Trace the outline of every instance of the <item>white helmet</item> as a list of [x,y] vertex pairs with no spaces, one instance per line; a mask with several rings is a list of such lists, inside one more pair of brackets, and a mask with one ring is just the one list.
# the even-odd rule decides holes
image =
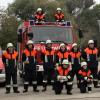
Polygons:
[[51,43],[53,42],[50,40],[46,40],[46,44]]
[[61,8],[57,8],[57,11],[61,11]]
[[65,65],[69,64],[69,62],[66,58],[65,60],[63,60],[62,64],[67,64]]
[[62,42],[59,47],[60,48],[63,46],[65,46],[64,42],[63,44]]
[[78,45],[76,44],[78,43],[73,43],[72,46],[72,48]]
[[33,44],[33,41],[31,40],[30,39],[27,43],[27,45],[32,44]]
[[81,65],[81,67],[86,66],[87,66],[87,62],[82,62]]
[[13,44],[12,43],[8,43],[7,46],[7,48],[12,47],[13,47]]
[[94,44],[94,40],[90,40],[89,39],[88,44]]
[[38,13],[38,11],[42,11],[42,8],[38,8],[37,11]]

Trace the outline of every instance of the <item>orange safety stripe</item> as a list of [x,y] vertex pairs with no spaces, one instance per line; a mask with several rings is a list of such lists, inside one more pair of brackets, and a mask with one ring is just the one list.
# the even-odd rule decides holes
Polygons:
[[34,49],[31,51],[31,55],[30,52],[28,49],[25,49],[24,52],[27,57],[32,56],[34,56],[35,58],[36,52]]
[[80,52],[76,53],[72,52],[70,54],[72,58],[80,58],[81,54]]
[[67,51],[66,53],[65,51],[64,56],[63,58],[63,53],[59,52],[57,54],[60,59],[64,58],[68,58],[69,54]]
[[85,50],[86,54],[97,54],[98,53],[98,49],[96,47],[94,50],[87,48]]
[[70,70],[70,68],[68,68],[65,70],[65,74],[64,71],[64,70],[60,65],[57,69],[57,70],[59,74],[59,75],[64,76],[68,75],[68,74]]
[[18,52],[14,51],[14,52],[11,57],[11,53],[10,55],[7,51],[5,52],[3,53],[5,54],[3,54],[6,59],[16,59],[18,55]]
[[60,15],[56,13],[55,16],[57,19],[63,19],[64,18],[64,14],[62,12]]

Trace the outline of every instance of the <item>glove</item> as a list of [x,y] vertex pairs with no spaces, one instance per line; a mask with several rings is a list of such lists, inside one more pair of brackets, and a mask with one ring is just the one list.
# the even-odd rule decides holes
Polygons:
[[67,76],[67,79],[71,79],[71,77],[69,76]]
[[29,61],[25,61],[24,64],[29,64]]
[[87,80],[89,78],[85,77],[84,76],[84,80]]

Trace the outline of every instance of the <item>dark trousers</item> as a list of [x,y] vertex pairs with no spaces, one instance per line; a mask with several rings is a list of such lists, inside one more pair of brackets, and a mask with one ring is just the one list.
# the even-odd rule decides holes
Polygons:
[[88,68],[90,69],[93,76],[93,80],[94,86],[97,86],[98,84],[98,62],[94,62],[96,61],[92,62],[88,62]]
[[61,93],[63,89],[64,84],[65,85],[67,92],[71,92],[72,88],[72,84],[68,84],[71,82],[66,82],[62,83],[59,81],[55,81],[54,84],[54,88],[55,94],[61,94]]
[[37,74],[36,69],[35,71],[32,67],[31,69],[30,66],[25,66],[25,70],[24,83],[24,89],[27,90],[28,90],[29,83],[30,84],[32,84],[34,90],[35,89],[37,88]]

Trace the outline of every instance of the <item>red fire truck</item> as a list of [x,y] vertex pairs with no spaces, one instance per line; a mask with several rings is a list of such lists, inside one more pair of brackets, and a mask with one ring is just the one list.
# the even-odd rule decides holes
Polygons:
[[[66,43],[67,49],[70,50],[71,48],[72,43],[75,42],[76,42],[76,37],[74,32],[73,31],[73,27],[70,21],[66,21],[64,24],[55,22],[47,22],[40,24],[38,24],[38,25],[33,22],[35,21],[30,20],[32,21],[28,20],[30,21],[26,21],[22,23],[18,29],[18,43],[19,59],[19,63],[20,61],[19,65],[22,65],[22,52],[25,46],[26,42],[30,39],[34,41],[34,46],[35,44],[34,48],[40,53],[42,49],[45,49],[45,41],[48,39],[52,40],[53,44],[53,49],[58,50],[59,48],[59,44],[63,42],[64,43]],[[41,59],[38,59],[38,65],[42,65],[41,64]],[[40,68],[41,71],[43,69],[39,66]],[[23,67],[19,68],[22,69],[22,68]]]

